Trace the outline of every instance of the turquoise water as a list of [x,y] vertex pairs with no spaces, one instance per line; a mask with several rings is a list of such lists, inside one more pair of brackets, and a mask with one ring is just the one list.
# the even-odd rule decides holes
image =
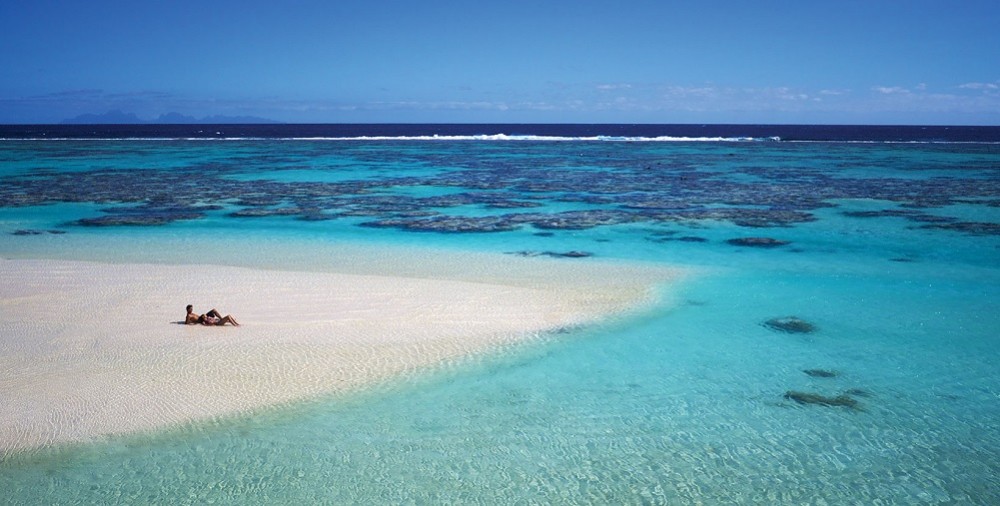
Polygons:
[[[0,254],[7,257],[74,258],[323,268],[311,253],[341,242],[479,251],[585,251],[597,258],[696,267],[701,274],[670,288],[670,301],[634,314],[342,397],[321,399],[244,418],[221,420],[105,442],[35,451],[0,462],[0,484],[6,503],[191,503],[748,504],[994,504],[1000,502],[1000,375],[995,365],[1000,336],[1000,152],[995,145],[729,143],[282,141],[221,142],[149,141],[4,142],[0,156]],[[833,397],[849,392],[857,408],[797,403],[783,396],[792,390]],[[776,332],[762,322],[793,315],[816,326],[810,334]],[[731,245],[729,239],[766,236],[789,243],[769,248]],[[75,220],[125,216],[131,224],[86,227]],[[230,212],[293,209],[263,217],[232,217]],[[803,370],[836,372],[834,377],[809,376]],[[151,216],[157,224],[136,226]]]

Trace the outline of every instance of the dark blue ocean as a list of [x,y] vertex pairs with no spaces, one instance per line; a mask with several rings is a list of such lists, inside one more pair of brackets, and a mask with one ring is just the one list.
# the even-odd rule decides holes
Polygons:
[[322,269],[322,251],[343,243],[450,251],[552,256],[559,262],[630,262],[682,267],[698,273],[668,287],[652,308],[397,381],[348,397],[323,398],[264,414],[90,444],[42,449],[0,459],[0,486],[10,504],[118,503],[552,504],[1000,504],[1000,370],[1000,127],[711,125],[0,125],[0,256],[122,262],[213,264],[296,270]]
[[270,139],[395,137],[478,137],[502,135],[518,138],[600,138],[606,140],[673,140],[696,139],[811,141],[836,142],[910,142],[993,143],[1000,142],[1000,126],[916,126],[894,125],[877,126],[825,125],[742,125],[694,124],[672,125],[640,124],[266,124],[246,125],[232,124],[210,125],[127,125],[109,124],[105,125],[0,125],[0,138],[17,139],[72,138],[76,139],[97,138],[116,139],[139,138],[263,138]]

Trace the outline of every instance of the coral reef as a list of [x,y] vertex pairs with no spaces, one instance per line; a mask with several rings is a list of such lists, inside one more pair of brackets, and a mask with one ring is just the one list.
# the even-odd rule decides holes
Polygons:
[[815,331],[816,327],[811,323],[794,316],[774,318],[765,321],[762,325],[772,330],[787,333],[810,333]]

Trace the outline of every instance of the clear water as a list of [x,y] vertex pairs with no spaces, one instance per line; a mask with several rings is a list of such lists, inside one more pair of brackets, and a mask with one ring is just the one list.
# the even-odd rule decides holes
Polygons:
[[[218,263],[303,268],[313,249],[343,242],[485,251],[588,251],[598,258],[694,266],[702,273],[673,289],[673,301],[637,314],[353,394],[261,413],[91,444],[39,450],[0,461],[0,484],[6,503],[177,503],[762,504],[995,504],[1000,502],[1000,375],[995,365],[1000,342],[1000,149],[995,145],[929,144],[310,141],[119,141],[5,141],[0,147],[0,254],[5,256]],[[553,227],[522,220],[511,230],[491,232],[413,231],[405,224],[430,217],[501,218],[527,213],[554,216],[578,210],[635,212],[594,226]],[[153,201],[162,208],[218,204],[197,216],[152,226],[86,227],[74,223]],[[301,208],[300,214],[235,219],[228,214],[247,207],[238,197],[259,190],[270,208]],[[859,407],[801,405],[783,397],[788,390],[834,397],[850,390]],[[792,314],[815,325],[815,333],[778,333],[761,323]],[[771,236],[791,243],[773,248],[733,246],[727,239]],[[684,213],[683,206],[741,211],[727,216]],[[72,173],[72,192],[57,192],[64,173]],[[389,218],[404,220],[393,226],[358,226]],[[803,370],[834,370],[836,377],[813,377]],[[763,209],[769,222],[740,222]],[[778,211],[804,212],[810,220],[782,214]],[[921,229],[934,223],[973,225]],[[849,213],[905,211],[864,217]],[[652,201],[661,214],[643,214]],[[113,184],[97,176],[111,170]]]

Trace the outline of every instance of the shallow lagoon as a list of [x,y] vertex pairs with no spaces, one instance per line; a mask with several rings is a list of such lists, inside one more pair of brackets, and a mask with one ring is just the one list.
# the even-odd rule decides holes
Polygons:
[[[59,257],[118,261],[201,262],[301,269],[323,268],[311,251],[342,242],[500,252],[588,252],[596,258],[690,266],[700,270],[654,308],[385,384],[371,391],[315,401],[269,412],[84,446],[43,450],[6,460],[0,482],[11,503],[137,501],[167,503],[323,502],[782,503],[992,503],[1000,499],[995,463],[1000,455],[1000,377],[993,364],[1000,334],[997,202],[1000,198],[1000,152],[989,144],[691,143],[430,141],[259,141],[187,141],[4,142],[0,254],[9,257]],[[851,390],[859,408],[799,404],[783,397],[788,390],[835,396]],[[775,333],[763,321],[793,315],[816,325],[815,333]],[[770,248],[732,246],[727,239],[769,236],[791,244]],[[232,217],[239,209],[290,210],[263,217]],[[87,227],[77,220],[117,217]],[[831,377],[809,376],[814,368],[836,373]]]

